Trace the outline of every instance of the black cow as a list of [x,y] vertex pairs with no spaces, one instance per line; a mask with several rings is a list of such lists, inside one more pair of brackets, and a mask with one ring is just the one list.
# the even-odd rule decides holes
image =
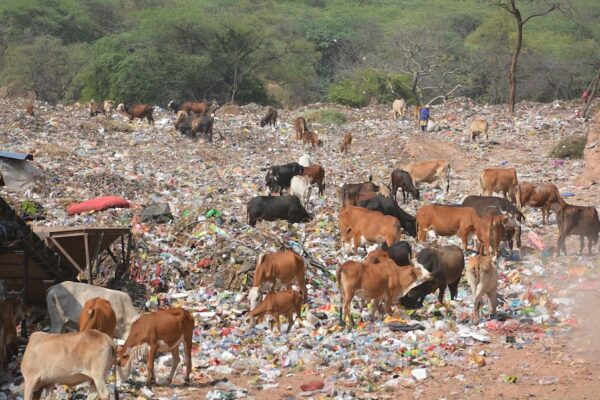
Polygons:
[[399,169],[395,169],[391,175],[391,195],[395,201],[398,188],[402,188],[403,202],[405,205],[408,199],[408,195],[411,194],[415,200],[420,200],[420,192],[414,185],[412,179],[410,175],[407,171]]
[[400,222],[401,226],[410,236],[415,237],[417,233],[415,217],[407,213],[400,208],[396,202],[396,201],[389,197],[380,196],[376,196],[372,198],[358,203],[358,206],[372,210],[380,211],[387,215],[396,217]]
[[566,204],[561,207],[556,202],[551,209],[556,212],[559,230],[559,235],[556,248],[556,256],[559,256],[561,251],[567,256],[565,242],[567,237],[573,235],[580,235],[580,250],[579,254],[582,255],[584,246],[584,238],[587,237],[588,243],[588,249],[590,256],[592,253],[592,246],[599,241],[600,223],[596,208],[591,206],[578,206]]
[[272,166],[267,173],[265,180],[266,180],[266,185],[269,189],[270,193],[277,192],[281,195],[284,189],[289,188],[291,180],[295,175],[304,175],[304,167],[296,162],[277,166]]
[[411,247],[409,243],[405,241],[401,241],[394,244],[390,247],[384,241],[380,248],[385,251],[386,251],[390,258],[392,258],[398,266],[404,266],[409,265],[412,257],[412,251]]
[[456,299],[458,287],[464,268],[464,255],[462,251],[458,246],[452,245],[447,246],[443,246],[438,249],[432,248],[424,248],[417,256],[417,261],[425,267],[432,275],[432,280],[424,283],[410,290],[409,293],[400,299],[401,305],[407,308],[418,308],[422,307],[424,299],[430,293],[432,293],[439,288],[438,301],[443,302],[446,287],[449,288],[452,300]]
[[260,196],[252,198],[247,204],[248,224],[254,226],[258,220],[273,221],[280,219],[284,219],[291,223],[310,221],[312,217],[305,209],[302,205],[298,197],[293,195],[288,195],[284,196]]

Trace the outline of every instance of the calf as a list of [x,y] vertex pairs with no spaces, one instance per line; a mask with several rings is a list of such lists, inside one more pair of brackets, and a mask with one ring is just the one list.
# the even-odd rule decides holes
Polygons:
[[486,120],[482,119],[475,119],[471,122],[470,126],[471,136],[474,142],[478,135],[484,134],[487,142],[488,139],[489,141],[488,134],[488,124]]
[[340,152],[347,153],[350,148],[352,143],[353,137],[351,133],[346,133],[344,137],[343,138],[340,149]]
[[449,182],[451,167],[447,161],[443,160],[434,160],[432,161],[428,161],[412,164],[402,167],[402,169],[409,173],[415,187],[418,188],[420,183],[424,182],[427,183],[432,183],[437,181],[441,181],[442,187],[447,195],[449,191]]
[[149,124],[154,124],[153,113],[154,109],[153,106],[146,104],[136,104],[132,106],[127,106],[122,103],[117,106],[117,110],[123,113],[128,116],[130,122],[137,118],[142,119],[146,118]]
[[311,160],[309,155],[305,154],[298,158],[298,164],[299,164],[304,167],[308,167],[312,164],[312,160]]
[[296,133],[296,139],[301,140],[303,139],[305,133],[308,132],[307,125],[306,121],[304,117],[297,117],[294,121],[294,129]]
[[497,302],[497,294],[498,272],[495,264],[490,256],[476,255],[467,261],[466,278],[471,288],[473,299],[473,318],[475,323],[479,321],[480,315],[480,310],[482,306],[484,293],[488,298],[491,305],[491,315],[496,314]]
[[270,287],[266,290],[274,291],[277,284],[285,285],[289,289],[291,289],[291,283],[295,280],[299,286],[301,292],[306,298],[307,294],[307,289],[305,285],[305,264],[303,258],[293,251],[287,250],[281,252],[264,254],[263,252],[258,256],[257,263],[252,286],[249,293],[249,298],[252,310],[256,307],[260,298],[260,291],[263,286]]
[[278,191],[281,196],[283,190],[289,188],[292,177],[304,174],[304,167],[298,163],[294,162],[283,165],[273,166],[269,169],[265,178],[266,185],[271,193]]
[[268,125],[274,126],[276,123],[278,115],[277,110],[271,107],[268,107],[265,116],[261,119],[260,124],[261,127]]
[[[254,326],[256,322],[260,322],[266,313],[270,314],[274,319],[279,332],[281,332],[280,320],[279,316],[282,315],[286,316],[288,323],[288,327],[285,333],[289,333],[294,322],[293,315],[295,311],[297,319],[301,319],[301,310],[303,303],[303,295],[293,290],[286,290],[284,291],[268,293],[266,297],[257,307],[253,308],[250,314],[251,322],[250,327]],[[271,324],[271,330],[273,327]]]
[[587,237],[589,254],[592,255],[592,246],[598,242],[600,229],[600,222],[598,217],[598,213],[595,207],[589,206],[579,206],[566,204],[561,207],[555,204],[552,208],[556,211],[559,230],[555,256],[558,257],[561,251],[567,256],[565,242],[567,237],[573,235],[580,235],[580,250],[579,254],[582,255],[584,246],[584,238]]
[[268,221],[274,221],[280,219],[284,219],[291,223],[297,223],[309,221],[313,218],[302,205],[298,197],[286,195],[288,196],[256,196],[247,203],[248,224],[255,227],[257,221],[263,220]]
[[395,169],[391,175],[391,180],[390,184],[391,188],[391,193],[394,200],[396,200],[396,196],[398,188],[402,188],[403,203],[407,204],[408,194],[412,195],[415,200],[420,200],[420,191],[416,188],[410,175],[408,172],[400,169]]
[[349,206],[341,210],[339,214],[339,226],[342,245],[345,252],[349,254],[351,247],[355,255],[358,247],[367,243],[379,243],[386,242],[388,246],[391,246],[401,238],[401,227],[399,222],[396,218],[389,216],[377,211],[373,211],[358,207]]
[[299,175],[293,177],[291,181],[290,188],[290,195],[296,195],[300,200],[304,207],[308,209],[308,205],[310,196],[311,188],[310,180],[308,177]]
[[[391,304],[406,294],[414,287],[431,278],[430,273],[418,263],[402,267],[398,267],[389,257],[380,257],[376,264],[348,261],[339,267],[336,272],[336,276],[342,304],[341,310],[342,324],[349,320],[351,327],[354,323],[350,310],[352,299],[356,295],[365,300],[374,300],[385,299],[385,311],[391,313]],[[373,307],[372,316],[379,307]]]
[[542,209],[542,220],[543,224],[546,224],[549,218],[549,213],[552,206],[556,203],[560,207],[564,206],[566,203],[562,198],[557,188],[554,184],[550,183],[535,185],[529,182],[523,182],[519,184],[519,189],[521,197],[521,202],[523,206],[529,206]]
[[204,115],[208,113],[215,110],[218,106],[217,102],[213,100],[213,102],[208,102],[204,100],[200,102],[192,101],[179,102],[174,100],[172,100],[168,103],[167,108],[173,110],[174,114],[181,110],[187,112],[188,114],[193,113],[199,115]]
[[[42,332],[34,332],[30,337],[21,364],[21,370],[24,380],[24,400],[39,399],[44,388],[51,392],[55,384],[72,386],[92,381],[91,389],[95,387],[101,399],[109,400],[109,392],[106,382],[106,377],[115,361],[115,351],[113,340],[107,335],[94,329],[89,331],[60,334],[50,334]],[[115,384],[115,398],[118,398],[117,389]]]
[[323,145],[323,141],[319,139],[315,132],[306,131],[304,134],[302,139],[305,145],[310,143],[313,149],[317,147],[322,147]]
[[521,210],[521,196],[516,171],[514,168],[495,168],[497,169],[489,168],[483,171],[480,175],[480,183],[482,195],[490,196],[495,192],[501,192],[504,198],[507,198],[507,193],[512,202],[516,204],[517,208]]
[[323,167],[315,164],[304,168],[304,176],[309,177],[311,185],[317,185],[319,195],[321,196],[323,195],[325,186],[324,181],[325,171]]
[[81,311],[79,325],[79,331],[85,331],[95,329],[108,335],[112,338],[114,336],[116,325],[116,316],[114,311],[111,306],[110,302],[100,297],[96,297],[86,301]]
[[358,206],[369,209],[370,210],[379,211],[387,215],[397,218],[400,223],[402,228],[412,237],[416,237],[417,234],[416,221],[415,217],[402,210],[394,200],[389,197],[379,196],[373,196],[372,198],[358,202]]
[[126,380],[131,370],[132,362],[136,361],[148,350],[146,384],[150,385],[155,382],[154,367],[156,353],[171,352],[173,360],[170,373],[167,381],[170,386],[180,360],[179,351],[179,346],[183,341],[186,364],[185,382],[189,384],[192,364],[191,357],[193,332],[194,328],[194,319],[190,312],[181,308],[171,308],[141,315],[131,326],[131,330],[123,346],[118,349],[117,354],[118,358],[117,367],[121,380]]
[[386,242],[382,243],[380,248],[385,251],[388,255],[398,266],[402,266],[409,265],[412,258],[412,251],[411,247],[409,243],[405,241],[400,241],[389,247]]
[[402,305],[407,308],[418,308],[422,307],[425,296],[438,290],[438,302],[443,303],[446,286],[450,291],[451,300],[455,300],[457,295],[458,287],[464,268],[464,256],[462,251],[459,247],[452,245],[447,246],[443,246],[438,249],[432,248],[425,248],[417,255],[417,260],[423,267],[431,273],[432,279],[414,288],[404,297],[400,300]]
[[130,296],[126,293],[120,291],[108,289],[83,283],[66,281],[53,286],[48,289],[46,300],[51,323],[50,332],[55,333],[59,333],[64,331],[67,326],[77,330],[79,326],[80,316],[83,306],[86,301],[96,297],[100,297],[109,301],[116,316],[115,338],[123,338],[126,334],[133,319],[138,316],[138,312],[133,305]]
[[395,119],[398,119],[399,115],[403,120],[408,110],[407,102],[403,99],[397,99],[393,101],[392,109],[393,107],[394,115]]

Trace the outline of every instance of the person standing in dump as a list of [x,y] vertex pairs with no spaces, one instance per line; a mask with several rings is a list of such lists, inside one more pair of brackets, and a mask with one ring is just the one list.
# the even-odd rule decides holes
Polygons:
[[420,109],[419,118],[420,126],[422,131],[425,132],[427,128],[428,121],[430,116],[429,111],[429,107],[425,106]]

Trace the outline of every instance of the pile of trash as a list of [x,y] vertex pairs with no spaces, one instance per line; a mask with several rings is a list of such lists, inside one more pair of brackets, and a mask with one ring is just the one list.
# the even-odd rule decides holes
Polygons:
[[[551,258],[556,237],[556,225],[541,225],[541,211],[527,208],[521,253],[504,253],[500,263],[499,293],[503,296],[497,319],[484,320],[475,326],[471,321],[472,299],[465,282],[461,283],[457,300],[439,304],[431,294],[420,311],[400,310],[396,316],[370,322],[368,309],[364,309],[357,328],[344,331],[339,322],[339,295],[334,278],[336,267],[352,257],[342,254],[337,227],[337,189],[344,183],[365,182],[371,174],[374,182],[387,184],[392,170],[407,162],[446,157],[453,166],[450,195],[444,197],[440,188],[426,187],[421,201],[400,206],[413,215],[418,207],[432,202],[459,203],[467,194],[479,194],[478,175],[485,166],[515,166],[521,180],[554,182],[567,200],[585,198],[598,189],[577,187],[574,182],[584,166],[580,160],[548,160],[548,146],[564,136],[585,132],[586,124],[575,116],[574,104],[559,101],[550,104],[520,103],[515,118],[507,114],[504,106],[474,105],[467,99],[456,99],[431,108],[436,130],[422,134],[414,120],[394,120],[391,108],[379,105],[361,109],[339,108],[350,122],[339,125],[314,122],[310,124],[326,145],[313,150],[294,139],[292,119],[309,109],[335,107],[324,103],[292,111],[283,110],[275,127],[260,128],[258,123],[266,108],[255,105],[222,107],[215,116],[215,143],[194,142],[173,130],[174,114],[158,108],[155,112],[155,125],[128,121],[118,113],[90,118],[86,108],[35,103],[35,116],[28,116],[17,101],[0,100],[0,128],[6,138],[3,150],[34,154],[33,164],[44,173],[26,200],[21,193],[3,191],[2,196],[18,210],[24,202],[38,205],[43,218],[31,220],[34,225],[131,227],[136,240],[131,279],[147,288],[136,300],[149,309],[178,304],[193,312],[195,321],[192,382],[214,382],[204,395],[208,399],[250,398],[249,388],[269,390],[277,387],[282,379],[310,369],[324,374],[323,379],[292,391],[306,395],[328,394],[339,399],[416,387],[435,373],[435,367],[478,368],[486,364],[486,355],[471,351],[475,344],[486,343],[491,351],[506,345],[521,349],[545,336],[568,331],[577,324],[570,312],[574,296],[555,282],[592,286],[597,271],[595,258],[562,257],[560,264]],[[310,261],[307,269],[309,294],[302,321],[298,321],[289,334],[272,332],[265,323],[249,329],[245,320],[249,306],[247,296],[258,254],[287,248],[296,251]],[[309,208],[315,219],[309,223],[261,222],[255,228],[248,226],[245,205],[254,196],[267,194],[264,180],[268,166],[293,162],[306,153],[325,169],[326,194],[319,198],[314,189]],[[129,208],[113,208],[70,215],[67,210],[70,205],[103,196],[118,196],[128,201]],[[158,397],[143,385],[146,369],[140,367],[123,387],[126,396]],[[474,117],[487,119],[490,124],[490,142],[472,141],[467,126]],[[355,136],[349,155],[339,153],[339,144],[347,131]],[[157,360],[157,379],[166,376],[170,355]],[[242,375],[251,380],[246,388],[222,378]],[[458,243],[458,238],[437,238],[437,244]],[[7,393],[20,389],[11,383],[0,388]],[[432,241],[418,244],[407,238],[417,252]],[[174,382],[182,382],[180,367]]]

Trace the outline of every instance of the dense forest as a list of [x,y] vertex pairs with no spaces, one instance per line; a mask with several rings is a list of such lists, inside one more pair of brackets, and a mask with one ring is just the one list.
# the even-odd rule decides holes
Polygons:
[[[425,101],[456,88],[453,93],[488,102],[505,102],[508,95],[508,75],[517,32],[514,17],[500,6],[501,1],[481,0],[65,0],[3,0],[0,4],[0,86],[13,95],[29,92],[48,102],[64,102],[111,99],[120,102],[148,102],[164,106],[171,98],[188,99],[214,98],[221,102],[274,104],[288,106],[317,101],[329,101],[359,107],[367,104],[374,98],[386,102],[399,95],[413,101]],[[562,0],[558,10],[530,21],[524,26],[523,44],[518,67],[518,100],[527,99],[540,101],[578,97],[600,66],[600,0]],[[523,15],[539,12],[551,4],[541,0],[518,0]]]

